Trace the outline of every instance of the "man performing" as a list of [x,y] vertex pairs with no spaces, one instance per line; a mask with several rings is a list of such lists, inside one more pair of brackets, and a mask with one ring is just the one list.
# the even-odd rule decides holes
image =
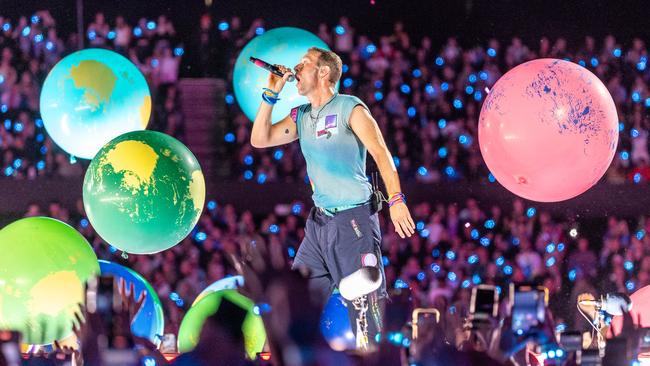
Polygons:
[[[341,287],[342,295],[350,300],[348,304],[352,327],[356,334],[357,348],[368,349],[369,343],[382,328],[383,301],[387,295],[381,252],[381,236],[377,212],[380,205],[366,176],[366,152],[370,152],[377,165],[389,195],[388,201],[390,216],[396,232],[403,238],[413,234],[415,226],[405,202],[405,196],[401,192],[399,177],[378,125],[363,102],[355,96],[337,94],[334,87],[341,77],[342,61],[334,52],[312,47],[294,68],[299,94],[307,97],[310,103],[293,108],[291,114],[272,126],[271,120],[272,108],[292,71],[286,67],[277,65],[285,76],[269,75],[269,87],[263,91],[261,104],[252,128],[251,143],[256,149],[286,144],[298,139],[307,165],[307,172],[312,184],[314,206],[306,223],[305,237],[298,250],[293,267],[304,266],[310,269],[310,289],[325,303],[335,287]],[[378,289],[352,275],[365,267],[377,268],[381,278],[381,284]],[[347,291],[351,296],[344,295],[344,286]]]

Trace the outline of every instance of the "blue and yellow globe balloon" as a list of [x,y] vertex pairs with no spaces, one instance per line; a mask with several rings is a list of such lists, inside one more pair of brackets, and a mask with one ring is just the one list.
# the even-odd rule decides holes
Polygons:
[[0,230],[0,300],[0,329],[11,329],[21,331],[24,343],[31,344],[49,344],[70,336],[73,331],[74,314],[80,311],[79,304],[85,302],[84,285],[91,278],[99,274],[99,268],[96,255],[86,239],[72,227],[60,221],[45,217],[32,217],[19,220]]
[[117,53],[102,49],[85,49],[66,56],[55,65],[44,82],[40,98],[40,111],[46,130],[57,145],[70,154],[85,159],[92,159],[101,147],[117,136],[127,132],[146,129],[151,111],[151,97],[145,78],[133,63]]
[[147,293],[141,308],[134,318],[131,323],[131,330],[134,335],[148,339],[156,345],[159,345],[164,332],[164,317],[163,308],[159,298],[156,292],[146,279],[133,270],[122,265],[104,260],[99,260],[99,265],[102,275],[111,275],[117,279],[125,279],[126,289],[129,290],[132,283],[134,286],[136,300],[143,291]]
[[348,309],[345,301],[337,289],[330,297],[321,315],[320,322],[320,330],[323,336],[333,350],[340,351],[351,350],[356,349],[356,339],[351,327]]
[[112,140],[99,151],[87,169],[83,187],[83,202],[89,220],[95,230],[107,243],[125,252],[137,254],[150,254],[165,250],[175,245],[185,238],[198,222],[205,200],[205,182],[199,163],[189,149],[176,139],[163,133],[145,130],[126,133]]
[[[241,52],[236,61],[234,70],[233,81],[236,100],[242,110],[249,119],[253,121],[262,101],[261,97],[262,89],[268,86],[268,78],[269,72],[255,65],[248,60],[252,56],[273,64],[278,64],[293,68],[302,58],[309,48],[317,47],[329,50],[328,45],[315,35],[302,29],[293,27],[282,27],[270,30],[250,41]],[[274,107],[272,114],[272,123],[278,122],[290,113],[291,108],[308,102],[307,98],[299,95],[295,83],[287,83],[280,94],[280,99]]]

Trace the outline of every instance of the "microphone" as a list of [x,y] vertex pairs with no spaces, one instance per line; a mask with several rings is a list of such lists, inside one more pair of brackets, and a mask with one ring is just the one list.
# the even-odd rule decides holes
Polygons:
[[585,306],[594,306],[596,309],[601,310],[613,316],[618,316],[623,315],[623,311],[628,312],[632,309],[632,302],[630,298],[626,295],[621,293],[610,293],[603,298],[602,296],[600,300],[580,300],[578,304]]
[[[284,75],[277,66],[275,66],[266,62],[262,60],[251,56],[248,60],[253,63],[257,66],[262,68],[280,77],[283,77]],[[294,75],[290,75],[287,80],[287,81],[292,82],[296,79]]]

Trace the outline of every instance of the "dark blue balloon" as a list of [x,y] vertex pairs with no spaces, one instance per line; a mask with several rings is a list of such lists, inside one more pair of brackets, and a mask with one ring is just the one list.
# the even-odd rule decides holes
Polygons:
[[320,321],[320,331],[332,349],[339,351],[356,349],[356,339],[352,330],[346,302],[338,292],[334,292],[331,296],[323,311]]

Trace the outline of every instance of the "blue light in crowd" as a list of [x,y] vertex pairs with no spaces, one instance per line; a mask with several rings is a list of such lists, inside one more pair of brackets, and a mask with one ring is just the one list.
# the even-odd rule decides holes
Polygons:
[[89,224],[89,223],[88,219],[84,218],[83,217],[80,221],[80,226],[83,228],[87,228]]
[[549,350],[548,353],[547,352],[549,358],[555,358],[556,354],[557,353],[553,350]]
[[640,182],[642,177],[640,173],[635,173],[633,177],[633,179],[634,183],[638,183]]
[[622,52],[620,48],[615,48],[612,53],[614,57],[618,57],[617,58],[621,56]]
[[447,276],[448,280],[452,281],[452,282],[456,281],[457,277],[457,275],[453,272],[449,272]]
[[630,280],[631,281],[627,281],[625,285],[628,291],[633,291],[635,288],[635,284],[634,282]]
[[474,264],[478,263],[479,257],[478,259],[478,255],[474,254],[473,254],[468,257],[467,262],[470,264]]
[[5,168],[4,172],[5,176],[11,176],[13,174],[14,170],[13,168],[9,166],[10,167]]
[[116,38],[116,32],[114,31],[109,31],[107,34],[107,39],[112,40]]
[[174,55],[178,57],[182,56],[184,53],[184,48],[182,47],[178,47],[174,48]]
[[269,226],[269,231],[270,233],[274,233],[274,234],[279,232],[279,227],[275,224],[273,224]]
[[576,269],[571,269],[568,274],[568,279],[572,282],[574,282],[577,276],[577,273]]
[[592,57],[590,61],[592,67],[597,67],[599,64],[599,62],[597,58],[596,57]]
[[462,288],[469,288],[471,285],[470,281],[468,280],[464,280],[461,285]]
[[0,112],[5,113],[8,111],[8,106],[6,104],[2,104],[0,107]]
[[498,265],[496,266],[501,266],[505,264],[505,260],[503,256],[501,256],[497,258],[495,262]]
[[390,265],[390,261],[388,257],[386,256],[382,256],[382,262],[384,266],[388,266]]
[[273,155],[275,160],[280,160],[282,159],[284,154],[282,149],[277,149],[274,151],[274,155]]
[[216,209],[217,205],[216,201],[212,200],[210,200],[209,202],[208,200],[207,206],[208,210],[212,210]]
[[39,160],[41,161],[38,161],[36,165],[38,171],[39,170],[43,170],[45,167],[45,162],[43,160]]
[[22,36],[26,37],[30,34],[31,30],[32,29],[28,26],[27,26],[23,28],[21,33],[22,35]]
[[620,121],[619,124],[619,132],[622,132],[624,130],[625,126],[624,122]]
[[426,84],[425,88],[425,92],[430,95],[434,94],[435,92],[435,88],[430,84]]
[[45,46],[48,51],[52,51],[54,49],[54,45],[51,41],[47,41]]
[[556,261],[555,257],[551,257],[546,260],[546,267],[551,267],[555,265]]
[[12,123],[10,119],[5,119],[4,124],[4,126],[6,130],[10,130],[11,128]]
[[153,21],[148,21],[146,24],[147,29],[152,30],[154,30],[156,27],[156,23]]
[[489,219],[485,221],[484,226],[485,228],[489,229],[493,229],[495,226],[495,221],[493,219]]
[[4,83],[5,79],[3,74],[2,76],[0,73],[0,84]]
[[586,67],[586,64],[584,60],[579,60],[578,63],[580,66],[585,67]]
[[642,240],[644,238],[645,234],[645,230],[642,229],[642,230],[637,231],[636,233],[636,237],[638,240]]
[[16,169],[19,169],[22,165],[22,159],[18,158],[19,159],[15,159],[13,163],[13,167]]
[[346,88],[348,88],[352,86],[353,84],[353,80],[350,78],[345,78],[343,81],[343,86]]
[[243,160],[244,164],[247,165],[252,165],[254,161],[253,157],[250,155],[246,155]]
[[297,203],[292,206],[292,213],[295,215],[300,215],[302,211],[302,205],[299,203]]
[[624,262],[624,266],[625,270],[630,271],[632,271],[634,268],[634,263],[628,260]]
[[478,239],[480,234],[479,233],[477,229],[472,229],[470,233],[471,238],[475,240]]
[[292,246],[289,246],[287,249],[287,253],[290,258],[294,258],[296,253],[295,247],[294,249]]
[[471,83],[475,83],[477,80],[477,76],[473,73],[468,76],[468,81]]
[[176,301],[181,298],[180,297],[176,292],[171,292],[169,296],[170,300],[175,301]]
[[376,80],[374,83],[374,87],[378,89],[382,87],[383,86],[383,82],[380,80]]
[[39,16],[37,15],[32,15],[30,19],[32,24],[37,24],[40,20]]
[[445,62],[443,58],[439,56],[435,60],[435,64],[438,66],[443,66]]
[[225,141],[230,143],[235,141],[235,135],[232,133],[227,133],[224,137],[224,139]]
[[394,288],[397,289],[404,289],[408,288],[408,284],[402,280],[401,279],[397,279],[394,284]]
[[428,170],[423,166],[422,166],[418,168],[418,174],[421,176],[426,176],[428,174]]
[[256,35],[261,35],[265,33],[265,28],[263,27],[257,27],[255,30]]
[[438,258],[440,255],[440,250],[437,248],[432,250],[432,255],[434,258]]
[[567,325],[564,323],[560,323],[555,327],[555,331],[558,333],[561,333],[566,331],[567,329]]
[[445,92],[448,91],[449,87],[449,84],[447,82],[443,82],[440,87],[441,87],[441,90]]
[[411,90],[410,86],[407,84],[402,84],[400,88],[401,92],[405,94],[409,94]]
[[250,170],[246,170],[243,175],[245,180],[248,180],[252,179],[253,175],[253,172]]
[[438,149],[438,154],[440,158],[444,158],[446,157],[448,152],[446,147],[442,147]]
[[555,250],[555,244],[551,242],[552,243],[549,243],[546,247],[546,252],[549,253],[549,254],[554,252]]
[[472,277],[472,281],[474,285],[478,285],[482,283],[482,280],[479,274],[474,274]]
[[155,68],[159,66],[159,60],[155,58],[151,60],[151,66]]
[[96,32],[93,30],[92,30],[87,33],[87,35],[88,39],[92,41],[96,39]]
[[487,51],[487,55],[490,57],[495,57],[496,55],[496,50],[493,48],[488,48]]
[[203,232],[197,232],[195,235],[195,240],[198,242],[202,242],[206,240],[207,238],[207,234]]
[[418,68],[417,68],[412,71],[412,76],[416,78],[418,78],[422,76],[422,73],[420,69]]
[[266,174],[262,173],[260,173],[257,178],[257,183],[259,184],[263,184],[265,183],[267,178]]
[[445,174],[450,177],[454,177],[456,174],[455,169],[451,166],[447,166],[445,169]]
[[461,109],[463,106],[463,104],[461,100],[457,98],[455,100],[454,98],[453,104],[454,108],[459,109]]
[[16,122],[14,125],[13,130],[16,132],[22,132],[24,128],[23,124],[20,122]]
[[47,153],[48,149],[46,146],[41,146],[41,148],[39,150],[41,154],[45,155]]
[[526,213],[527,217],[532,218],[536,213],[536,209],[534,207],[530,207],[530,209],[529,207]]
[[223,32],[229,29],[229,23],[225,21],[223,21],[218,24],[218,29]]
[[383,93],[379,91],[377,91],[374,93],[374,97],[376,101],[380,101],[383,100]]
[[480,242],[481,245],[485,247],[488,247],[490,244],[490,239],[487,237],[481,237]]
[[513,237],[512,240],[512,244],[516,246],[518,246],[520,243],[520,239],[517,237]]
[[558,358],[562,358],[564,355],[564,351],[561,349],[557,349],[556,352],[556,354]]
[[422,221],[418,221],[416,224],[416,229],[419,230],[423,230],[425,226],[425,223]]
[[623,160],[628,160],[629,158],[629,153],[626,151],[622,151],[620,154],[620,158]]
[[481,71],[479,74],[480,79],[484,81],[486,81],[487,80],[489,76],[488,72],[484,71]]
[[234,102],[234,96],[231,94],[226,94],[225,98],[225,102],[230,105],[232,105]]
[[75,164],[77,161],[76,157],[74,155],[70,155],[69,159],[69,163],[71,164]]
[[452,261],[455,260],[456,256],[455,252],[451,250],[448,250],[445,255],[447,259],[452,260]]
[[412,106],[407,109],[407,115],[411,118],[415,117],[416,113],[416,108]]
[[346,64],[342,64],[342,73],[346,73],[349,69],[348,65]]
[[34,37],[34,41],[37,43],[39,43],[43,41],[43,35],[39,33],[40,34],[35,35]]
[[376,52],[377,48],[374,44],[370,43],[365,47],[365,51],[369,54],[374,54],[372,53]]
[[442,118],[438,120],[438,125],[439,129],[444,129],[446,127],[447,123],[446,119]]
[[394,164],[396,168],[399,168],[400,164],[400,160],[399,157],[395,156],[394,155],[393,160]]
[[637,129],[633,128],[632,128],[630,132],[631,137],[634,138],[638,137],[639,135],[639,131]]
[[429,230],[428,229],[425,229],[421,230],[419,234],[420,236],[420,237],[424,238],[428,238],[430,234]]
[[140,37],[142,34],[142,29],[139,27],[134,27],[133,30],[133,35],[137,37]]
[[633,102],[638,103],[640,101],[641,97],[640,93],[638,91],[634,91],[631,96]]
[[458,139],[460,144],[464,145],[468,144],[469,139],[466,135],[462,134],[461,134]]
[[636,66],[637,70],[642,71],[644,71],[646,68],[647,63],[643,61],[641,61],[636,64]]
[[507,266],[504,266],[503,270],[504,274],[508,275],[512,275],[513,271],[513,268],[509,265],[505,265]]
[[646,107],[650,107],[650,98],[646,98],[644,102],[644,103]]
[[9,23],[4,23],[2,27],[3,31],[8,32],[11,28],[11,24]]
[[417,278],[419,282],[423,281],[426,277],[425,273],[424,272],[420,272],[417,274]]
[[496,179],[492,173],[489,173],[488,176],[488,180],[491,184],[492,183],[496,182]]
[[341,25],[337,25],[335,28],[335,33],[338,35],[344,35],[346,31],[344,27]]
[[431,266],[431,270],[435,273],[439,273],[441,269],[441,267],[437,264],[432,264]]

